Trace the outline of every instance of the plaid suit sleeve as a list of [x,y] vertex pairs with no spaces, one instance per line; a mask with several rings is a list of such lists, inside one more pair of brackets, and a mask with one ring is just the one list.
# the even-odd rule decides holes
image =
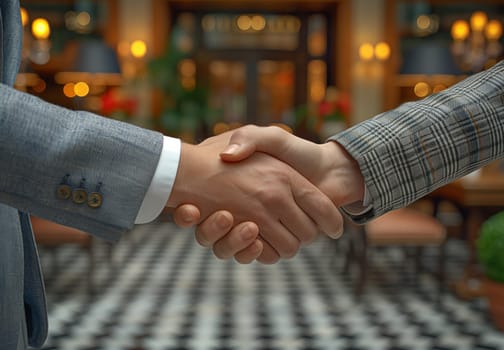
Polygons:
[[490,162],[504,156],[504,61],[501,61],[489,70],[476,74],[445,90],[420,101],[406,103],[393,110],[386,112],[335,135],[330,139],[341,144],[358,162],[371,198],[373,209],[364,216],[351,218],[357,222],[364,222],[392,210],[405,206],[431,192],[437,188],[465,175]]

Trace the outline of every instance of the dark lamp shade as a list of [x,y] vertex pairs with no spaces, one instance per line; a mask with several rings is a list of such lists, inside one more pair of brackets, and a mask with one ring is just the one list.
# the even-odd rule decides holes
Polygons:
[[417,45],[403,49],[403,63],[401,69],[401,74],[424,74],[428,75],[441,74],[448,74],[453,75],[462,74],[456,63],[450,50],[449,44],[423,44],[421,45]]
[[79,42],[76,61],[73,68],[73,72],[100,73],[115,73],[119,74],[121,73],[117,55],[113,49],[100,40],[87,40]]

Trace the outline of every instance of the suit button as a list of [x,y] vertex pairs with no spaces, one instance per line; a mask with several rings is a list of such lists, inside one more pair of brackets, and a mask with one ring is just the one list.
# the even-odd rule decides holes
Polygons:
[[93,192],[89,194],[87,201],[88,206],[92,208],[98,208],[102,205],[103,199],[102,195],[100,193],[96,192]]
[[69,185],[63,184],[58,186],[56,193],[57,198],[60,199],[64,200],[69,199],[72,193],[71,187]]
[[80,188],[76,188],[72,193],[72,199],[74,203],[79,204],[86,202],[87,198],[87,193],[84,189]]

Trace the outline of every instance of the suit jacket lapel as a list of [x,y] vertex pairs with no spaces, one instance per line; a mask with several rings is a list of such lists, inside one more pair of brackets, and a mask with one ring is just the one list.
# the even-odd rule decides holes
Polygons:
[[[6,291],[0,289],[0,293],[21,293],[24,301],[20,302],[25,311],[28,330],[29,345],[41,348],[47,335],[47,317],[45,296],[38,256],[29,218],[26,213],[18,213],[18,218],[8,217],[12,219],[18,219],[20,226],[16,225],[21,232],[10,231],[17,235],[22,234],[21,246],[13,246],[11,254],[24,260],[24,266],[19,263],[18,269],[25,269],[20,272],[24,279],[24,284]],[[17,0],[0,0],[0,82],[9,86],[13,85],[19,68],[22,43],[22,30],[19,4]],[[14,332],[9,335],[14,337],[4,342],[0,333],[0,348],[8,341],[17,341],[18,335]],[[15,319],[20,315],[12,315],[15,327],[17,326]],[[1,207],[0,214],[8,209]],[[5,230],[14,230],[12,227]],[[17,297],[10,295],[11,299]],[[19,312],[14,307],[14,312]],[[0,256],[0,260],[6,257]],[[8,315],[0,315],[4,317]]]
[[1,82],[10,86],[13,85],[18,71],[21,57],[22,39],[22,30],[19,3],[15,0],[1,0],[0,3],[1,21],[0,32],[3,32],[0,39],[2,56],[0,62],[1,63],[0,67],[2,71],[1,76]]
[[3,71],[2,67],[4,66],[3,61],[3,47],[4,43],[3,36],[3,27],[2,12],[2,8],[0,5],[0,82],[3,82]]

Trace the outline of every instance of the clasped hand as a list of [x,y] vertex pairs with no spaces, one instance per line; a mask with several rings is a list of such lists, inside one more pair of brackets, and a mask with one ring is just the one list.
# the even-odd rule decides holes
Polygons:
[[337,206],[354,202],[362,197],[362,177],[356,163],[334,142],[318,145],[294,136],[276,127],[264,127],[248,126],[240,129],[210,138],[198,145],[183,145],[178,173],[167,206],[174,208],[174,220],[180,226],[186,227],[197,224],[196,239],[201,245],[212,248],[215,255],[224,259],[234,257],[238,262],[248,263],[254,260],[264,263],[275,263],[278,259],[293,257],[302,245],[313,241],[320,231],[334,238],[340,237],[343,227],[343,220]]

